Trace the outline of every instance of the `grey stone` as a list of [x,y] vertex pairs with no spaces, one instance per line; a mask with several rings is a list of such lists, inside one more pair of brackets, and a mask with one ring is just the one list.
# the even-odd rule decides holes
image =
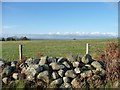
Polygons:
[[58,72],[58,73],[62,78],[64,76],[65,72],[64,70],[60,69]]
[[46,69],[46,71],[44,71],[40,73],[37,75],[37,79],[43,80],[44,82],[49,83],[49,73]]
[[61,85],[63,81],[62,82],[62,78],[59,78],[55,80],[50,83],[51,86],[56,85]]
[[49,57],[45,56],[43,57],[41,57],[39,64],[39,65],[43,65],[47,63],[47,58]]
[[0,61],[0,67],[5,64],[3,61]]
[[6,66],[3,70],[3,74],[7,75],[8,77],[12,72],[12,68],[10,66]]
[[66,77],[75,78],[76,76],[73,70],[69,70],[67,71],[66,71],[65,75]]
[[42,67],[38,65],[30,65],[25,71],[26,76],[27,75],[30,75],[35,76],[35,75],[43,70],[43,67]]
[[64,83],[58,88],[63,88],[63,90],[65,89],[70,90],[72,90],[72,87],[70,83]]
[[63,77],[64,84],[65,83],[70,83],[70,78],[68,77]]
[[35,76],[35,75],[37,72],[34,68],[30,67],[28,67],[26,71],[26,75],[30,75]]
[[69,70],[71,68],[67,61],[64,61],[62,64],[65,65]]
[[27,63],[28,66],[34,63],[34,59],[30,58],[26,60],[25,63]]
[[48,65],[49,64],[46,64],[42,65],[42,66],[44,70],[49,70],[50,69]]
[[91,69],[89,70],[94,69],[90,66],[92,65],[87,64],[84,66],[88,68],[86,69]]
[[31,75],[27,75],[26,78],[28,81],[32,81],[36,78],[35,77]]
[[78,78],[74,78],[71,82],[72,87],[74,88],[78,88],[78,87],[80,88],[82,87],[79,87],[80,85],[79,79]]
[[100,72],[99,75],[103,76],[107,73],[106,72],[105,70],[101,68],[97,68],[96,71],[96,72]]
[[94,67],[98,69],[103,67],[102,66],[98,61],[94,61],[90,64]]
[[81,71],[85,71],[89,70],[88,67],[84,66],[82,68],[81,66]]
[[8,77],[4,77],[2,80],[4,84],[8,84]]
[[75,67],[74,72],[77,74],[81,73],[80,68],[76,68]]
[[26,68],[28,67],[27,63],[21,63],[19,66],[21,69]]
[[24,73],[25,75],[27,68],[25,67],[23,67],[21,71],[21,75],[22,74]]
[[33,62],[35,64],[39,64],[40,59],[34,59]]
[[57,72],[52,72],[52,78],[55,79],[59,78],[59,76]]
[[48,61],[47,59],[48,63],[57,62],[56,58],[54,57],[48,57]]
[[92,57],[88,54],[87,54],[83,56],[81,61],[86,64],[92,61]]
[[13,67],[17,66],[16,65],[14,61],[12,62],[11,63],[12,68]]
[[92,75],[92,71],[91,70],[85,71],[79,75],[82,75],[80,76],[84,78],[87,77],[91,77]]
[[61,57],[60,57],[57,61],[57,63],[61,63],[67,60],[65,59],[67,58]]
[[77,61],[78,57],[78,55],[69,54],[67,57],[67,60],[71,62]]
[[17,73],[13,73],[12,77],[17,80],[19,78],[19,74]]
[[59,70],[60,68],[60,66],[55,62],[53,62],[49,64],[52,68],[54,70]]
[[78,55],[77,60],[79,62],[81,62],[81,58],[82,59],[80,55]]
[[47,71],[48,70],[44,71],[38,74],[37,77],[39,79],[41,79],[41,77],[48,76],[49,76],[49,72]]
[[60,69],[66,69],[65,65],[61,65],[63,64],[59,65]]
[[31,65],[28,67],[31,67],[35,69],[38,74],[40,72],[43,71],[43,67],[39,65]]
[[73,65],[73,67],[79,67],[80,63],[76,61],[72,63]]

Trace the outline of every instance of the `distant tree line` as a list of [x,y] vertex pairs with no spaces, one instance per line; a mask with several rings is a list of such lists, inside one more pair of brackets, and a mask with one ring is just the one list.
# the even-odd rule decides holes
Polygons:
[[16,41],[27,40],[31,40],[25,36],[26,37],[19,37],[21,38],[14,37],[10,37],[4,38],[3,36],[0,40],[1,41]]

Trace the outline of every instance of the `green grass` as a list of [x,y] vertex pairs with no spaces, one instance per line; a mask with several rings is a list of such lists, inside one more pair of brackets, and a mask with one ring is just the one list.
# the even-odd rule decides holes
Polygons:
[[[74,54],[78,54],[83,55],[85,54],[85,47],[86,43],[89,43],[90,44],[90,48],[89,50],[91,55],[95,55],[93,54],[97,52],[95,52],[97,48],[103,49],[105,45],[106,42],[107,44],[108,39],[99,39],[95,40],[43,40],[21,41],[6,41],[2,42],[2,57],[3,59],[11,61],[12,60],[17,60],[19,56],[18,49],[19,44],[22,44],[23,46],[23,56],[28,57],[35,58],[38,52],[39,52],[45,55],[50,56],[61,56],[65,57],[66,55],[70,53]],[[108,40],[117,42],[117,39],[110,39]]]

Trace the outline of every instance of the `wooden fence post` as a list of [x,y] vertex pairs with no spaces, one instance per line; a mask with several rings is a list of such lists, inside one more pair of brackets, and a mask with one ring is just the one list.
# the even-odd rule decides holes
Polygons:
[[86,54],[90,53],[89,52],[89,45],[90,44],[86,43]]
[[22,60],[22,45],[19,45],[19,60]]

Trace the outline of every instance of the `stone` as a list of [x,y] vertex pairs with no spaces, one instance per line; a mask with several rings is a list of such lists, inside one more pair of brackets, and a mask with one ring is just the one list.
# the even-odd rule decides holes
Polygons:
[[43,67],[39,65],[31,65],[28,67],[31,67],[35,69],[38,74],[40,72],[43,71]]
[[84,72],[80,74],[82,78],[89,77],[91,77],[93,73],[92,72],[91,70],[87,70],[89,71],[84,71]]
[[64,83],[58,88],[63,88],[63,90],[65,89],[70,90],[72,90],[72,87],[70,83]]
[[37,75],[37,79],[43,80],[44,82],[49,83],[50,79],[49,81],[49,73],[46,69],[46,71],[44,71],[40,73]]
[[48,65],[49,64],[44,64],[43,66],[42,64],[43,70],[49,70],[50,69]]
[[37,75],[37,79],[43,80],[44,82],[49,83],[49,73],[46,69],[46,71],[44,71],[40,73]]
[[58,73],[62,78],[64,76],[65,72],[64,70],[60,69],[58,72]]
[[57,61],[57,63],[61,63],[67,60],[66,58],[62,57],[60,57]]
[[69,54],[67,57],[67,59],[70,63],[71,62],[77,61],[78,57],[78,55]]
[[64,61],[62,64],[65,65],[69,70],[71,68],[67,61]]
[[52,78],[55,79],[59,78],[59,76],[57,72],[53,72],[52,74]]
[[33,64],[34,60],[31,58],[28,59],[24,62],[27,63],[28,66],[32,64]]
[[47,63],[47,58],[49,57],[45,56],[43,57],[41,57],[39,64],[39,65],[43,65]]
[[68,77],[63,77],[64,84],[65,83],[70,83],[70,78]]
[[33,64],[29,65],[29,66],[26,71],[26,74],[33,74],[31,75],[36,76],[34,75],[40,72],[43,71],[43,67],[39,65],[36,65]]
[[31,75],[27,75],[26,78],[28,81],[32,81],[36,78],[35,77]]
[[48,61],[47,59],[48,63],[57,62],[56,58],[54,57],[48,57]]
[[81,73],[80,68],[76,68],[75,67],[74,72],[77,74]]
[[67,71],[66,71],[65,75],[66,77],[75,78],[76,76],[73,70],[69,70]]
[[25,73],[26,75],[35,76],[37,72],[35,69],[36,68],[30,67],[28,67],[25,71]]
[[91,66],[92,65],[86,64],[85,67],[90,70],[93,69]]
[[8,77],[12,72],[13,71],[12,68],[10,66],[6,66],[3,70],[3,74],[7,75]]
[[16,80],[19,79],[19,74],[17,73],[13,73],[12,77]]
[[4,77],[2,80],[4,84],[8,84],[8,77]]
[[72,87],[75,88],[81,88],[80,85],[79,79],[78,78],[74,78],[71,82]]
[[16,65],[17,64],[13,61],[12,63],[11,61],[11,67],[15,67]]
[[66,69],[65,65],[61,65],[63,64],[59,65],[60,69],[64,69],[62,70]]
[[79,62],[81,62],[81,58],[82,59],[80,55],[78,55],[77,60]]
[[23,74],[25,74],[27,69],[25,66],[23,69],[22,67],[21,74],[25,73]]
[[21,69],[26,68],[28,67],[27,63],[21,63],[19,66]]
[[0,61],[0,67],[5,64],[3,61]]
[[49,72],[47,71],[48,70],[44,71],[38,74],[37,77],[39,79],[44,76],[49,76]]
[[62,78],[59,78],[55,80],[50,83],[51,86],[56,85],[61,85],[63,81]]
[[60,68],[60,66],[55,62],[53,62],[49,64],[52,68],[54,70],[59,70]]
[[73,67],[79,67],[80,63],[76,61],[72,63],[73,65]]
[[81,61],[85,64],[86,64],[92,61],[92,57],[88,54],[87,54],[83,56]]
[[96,71],[97,73],[98,71],[100,76],[104,76],[106,73],[106,71],[105,70],[101,68],[97,68]]
[[102,66],[98,61],[94,61],[90,64],[97,69],[102,68]]
[[84,66],[81,68],[82,73],[84,71],[90,70],[87,68],[89,67]]
[[35,64],[39,64],[40,59],[34,59],[33,62]]

